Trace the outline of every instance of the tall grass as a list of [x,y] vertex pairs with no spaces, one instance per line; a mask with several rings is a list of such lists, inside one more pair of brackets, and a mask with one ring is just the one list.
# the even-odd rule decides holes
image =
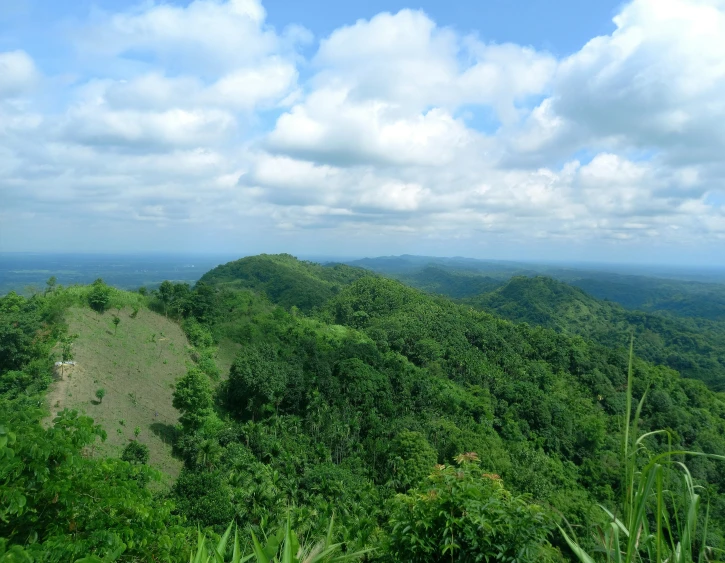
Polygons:
[[[595,538],[597,558],[593,557],[583,548],[570,527],[568,533],[560,526],[561,534],[581,563],[600,561],[619,563],[701,563],[717,561],[715,551],[706,545],[709,505],[703,515],[700,488],[696,485],[688,468],[679,458],[690,456],[702,456],[725,461],[725,457],[682,450],[672,450],[669,432],[660,430],[639,434],[640,415],[647,396],[646,390],[633,413],[633,337],[630,342],[625,415],[621,448],[622,475],[621,500],[619,510],[613,511],[600,505],[606,522],[596,530]],[[666,435],[668,439],[668,451],[654,454],[646,445],[648,439],[658,435]],[[702,526],[700,543],[696,542],[698,526]]]

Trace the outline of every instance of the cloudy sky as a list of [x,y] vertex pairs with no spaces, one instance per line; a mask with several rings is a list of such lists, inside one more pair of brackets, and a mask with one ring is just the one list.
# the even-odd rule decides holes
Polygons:
[[74,0],[0,0],[0,251],[206,251],[247,254],[265,251],[354,256],[408,253],[499,258],[725,264],[725,0],[591,0],[368,1],[222,0],[168,1]]

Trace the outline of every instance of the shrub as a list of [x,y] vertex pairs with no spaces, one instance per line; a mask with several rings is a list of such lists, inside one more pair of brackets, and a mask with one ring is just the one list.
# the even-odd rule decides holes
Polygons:
[[150,454],[148,446],[137,441],[132,441],[127,444],[123,450],[121,457],[122,460],[133,463],[147,464],[150,458]]
[[515,496],[505,489],[501,480],[497,475],[482,473],[476,453],[468,453],[456,457],[457,465],[449,466],[438,465],[425,483],[405,495],[396,495],[391,504],[391,517],[389,523],[389,551],[393,560],[413,563],[458,562],[536,562],[561,561],[560,554],[547,542],[547,536],[555,525],[550,513],[540,505],[532,504],[527,496]]
[[91,308],[100,313],[102,313],[108,308],[111,297],[111,288],[103,282],[104,281],[100,278],[95,280],[88,295],[88,300]]

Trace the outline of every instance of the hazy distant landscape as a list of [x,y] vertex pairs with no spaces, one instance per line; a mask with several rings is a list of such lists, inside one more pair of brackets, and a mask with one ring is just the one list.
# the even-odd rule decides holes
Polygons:
[[[194,284],[206,271],[216,266],[239,258],[239,255],[225,254],[144,253],[112,254],[43,253],[0,253],[0,295],[13,291],[24,294],[42,289],[50,276],[55,276],[60,285],[87,284],[99,278],[120,289],[155,288],[164,280]],[[619,280],[629,285],[636,284],[636,276],[708,283],[725,283],[725,268],[670,266],[639,266],[628,264],[586,263],[542,263],[407,255],[401,256],[358,258],[327,256],[299,256],[320,263],[344,263],[361,267],[389,275],[410,276],[428,266],[443,268],[451,271],[481,275],[503,280],[515,275],[548,275],[557,279],[573,282],[591,279],[606,279],[614,284]],[[647,285],[657,284],[654,280],[643,281]]]
[[43,289],[48,278],[55,276],[61,285],[88,284],[99,278],[116,287],[123,289],[136,289],[143,286],[155,289],[163,280],[173,280],[177,282],[195,283],[207,270],[237,257],[208,255],[174,254],[61,254],[26,253],[0,253],[0,295],[13,291],[24,294]]

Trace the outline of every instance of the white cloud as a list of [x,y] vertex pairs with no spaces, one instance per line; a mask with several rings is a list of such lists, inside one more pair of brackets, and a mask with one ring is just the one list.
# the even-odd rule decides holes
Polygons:
[[264,27],[265,12],[259,0],[195,0],[185,7],[168,4],[143,4],[138,8],[124,13],[101,14],[80,34],[79,45],[85,49],[94,49],[99,54],[143,57],[144,51],[168,66],[182,65],[188,67],[194,67],[200,72],[217,71],[255,61],[277,51],[283,43],[274,31]]
[[27,94],[38,78],[38,73],[31,57],[25,52],[21,50],[6,52],[0,52],[0,99],[7,97],[12,97]]
[[466,128],[464,123],[444,110],[435,108],[424,113],[411,115],[407,108],[381,100],[373,100],[356,103],[348,101],[349,92],[344,90],[321,89],[309,95],[304,102],[279,118],[275,129],[268,137],[267,144],[272,150],[324,162],[351,164],[369,163],[412,164],[423,166],[444,166],[452,161],[456,153],[475,141],[477,135]]
[[608,142],[623,149],[636,148],[661,151],[667,160],[678,163],[719,160],[725,149],[725,3],[720,0],[636,0],[624,7],[614,21],[617,27],[612,35],[594,38],[579,51],[561,62],[553,86],[553,95],[534,117],[540,135],[551,146],[566,140],[566,135],[573,135],[577,142],[594,146]]
[[[280,32],[267,26],[263,7],[257,0],[196,0],[185,6],[150,2],[120,13],[97,13],[78,27],[79,59],[67,61],[69,79],[50,76],[23,51],[0,53],[0,196],[4,204],[0,223],[43,229],[43,221],[71,208],[80,230],[110,221],[144,233],[220,232],[253,236],[265,229],[282,229],[303,241],[314,236],[335,240],[470,241],[495,237],[526,248],[532,241],[594,245],[709,244],[725,237],[725,164],[725,3],[721,0],[635,0],[620,9],[613,34],[592,39],[581,50],[561,60],[521,45],[492,43],[439,26],[421,11],[405,10],[342,26],[320,41],[316,53],[304,61],[295,47],[310,37],[300,26]],[[58,87],[51,104],[34,88],[42,73]]]
[[494,107],[503,119],[512,119],[515,102],[544,91],[555,69],[555,60],[550,55],[512,44],[486,44],[473,37],[460,37],[451,30],[438,26],[421,11],[403,10],[395,14],[381,14],[368,21],[360,20],[355,25],[338,29],[328,38],[322,41],[314,62],[320,73],[311,81],[317,86],[347,87],[351,100],[383,99],[406,106],[411,111],[420,111],[432,105],[454,108],[466,104],[486,104]]
[[92,145],[123,145],[141,150],[147,150],[156,145],[172,147],[177,146],[202,147],[219,143],[233,132],[236,120],[230,114],[216,110],[191,110],[173,109],[155,112],[144,112],[132,110],[116,111],[83,107],[69,111],[63,129],[63,136],[68,139]]

